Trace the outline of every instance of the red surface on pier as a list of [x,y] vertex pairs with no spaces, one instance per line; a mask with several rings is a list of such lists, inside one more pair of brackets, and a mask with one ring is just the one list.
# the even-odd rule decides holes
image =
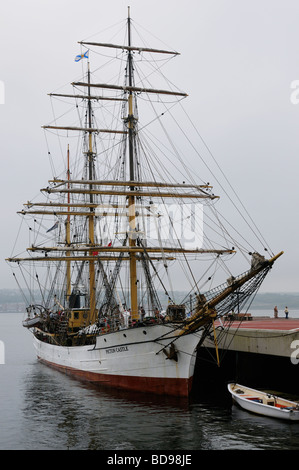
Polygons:
[[[233,328],[249,329],[274,330],[282,330],[286,331],[295,330],[299,330],[299,318],[287,318],[289,319],[281,318],[276,319],[272,318],[260,318],[256,317],[249,321],[247,320],[240,321],[238,320],[230,323],[230,327]],[[227,326],[230,322],[225,322],[223,326]]]

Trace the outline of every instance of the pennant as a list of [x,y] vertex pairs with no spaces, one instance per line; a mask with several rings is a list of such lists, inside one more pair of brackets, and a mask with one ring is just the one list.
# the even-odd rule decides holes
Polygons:
[[46,231],[47,234],[49,232],[56,229],[57,227],[58,229],[59,222],[57,221],[51,228]]
[[81,59],[86,58],[88,59],[89,55],[89,50],[88,50],[83,54],[77,55],[75,58],[75,62],[79,62]]

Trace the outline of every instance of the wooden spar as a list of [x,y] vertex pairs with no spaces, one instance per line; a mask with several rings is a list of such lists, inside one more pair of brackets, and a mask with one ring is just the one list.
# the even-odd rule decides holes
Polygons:
[[[23,258],[9,258],[5,260],[8,262],[16,262],[18,263],[23,262],[34,261],[40,262],[44,261],[49,262],[55,262],[68,261],[72,262],[77,261],[83,262],[82,261],[90,262],[88,261],[95,261],[99,258],[100,261],[112,261],[114,262],[119,260],[119,257],[113,256],[100,256],[95,255],[91,256],[72,256],[68,257],[64,256],[58,256],[50,257],[48,256],[32,258],[33,257]],[[161,261],[165,260],[172,261],[177,258],[171,257],[148,257],[152,261]],[[130,261],[130,256],[125,256],[121,259],[125,261]],[[142,257],[136,256],[136,261],[142,261]]]
[[[54,210],[50,211],[34,210],[29,210],[27,211],[23,210],[16,213],[23,215],[43,215],[66,216],[89,216],[91,212],[75,211],[61,211]],[[109,213],[103,210],[102,205],[100,205],[101,211],[96,211],[94,215],[97,216],[101,215],[101,217],[128,217],[127,213],[123,212],[111,212]],[[154,214],[148,213],[146,214],[142,214],[142,217],[155,217],[157,218],[161,216]],[[125,206],[124,209],[130,209]],[[69,198],[69,193],[68,196]],[[99,206],[94,206],[97,207]]]
[[[30,209],[33,207],[48,207],[79,208],[86,208],[91,207],[95,208],[99,207],[99,203],[69,203],[71,204],[65,203],[54,202],[46,203],[48,202],[42,203],[34,203],[28,202],[24,205]],[[101,211],[106,208],[109,209],[115,208],[124,210],[129,208],[129,205],[119,204],[111,204],[107,203],[105,204],[101,204],[100,207]],[[139,204],[135,204],[135,209],[144,209],[151,210],[152,206],[148,204],[146,205]],[[17,212],[24,215],[27,214],[34,214],[29,209],[28,211],[23,210]],[[55,215],[55,211],[49,211],[51,215]],[[78,213],[74,212],[74,216]]]
[[187,322],[185,326],[178,332],[178,336],[190,333],[196,330],[201,326],[209,322],[213,322],[217,315],[216,308],[218,304],[232,293],[239,289],[241,287],[248,281],[253,278],[267,267],[271,267],[274,262],[284,253],[282,251],[270,259],[263,262],[256,268],[249,271],[242,276],[237,278],[226,288],[213,298],[205,303]]
[[111,97],[95,96],[81,95],[67,94],[63,94],[49,93],[49,96],[59,97],[74,98],[82,99],[97,100],[103,100],[122,101],[127,101],[127,99],[125,98],[115,98]]
[[214,199],[219,198],[219,196],[210,195],[206,194],[190,193],[173,193],[159,192],[137,191],[105,190],[87,189],[70,189],[42,188],[41,191],[52,193],[62,193],[85,194],[108,195],[131,196],[147,196],[163,198],[170,197],[176,198],[177,197],[181,198]]
[[[224,249],[220,250],[214,249],[188,249],[173,247],[146,247],[146,253],[155,253],[164,252],[169,253],[210,254],[231,254],[236,252],[232,249]],[[32,246],[27,248],[27,251],[32,251],[57,252],[76,251],[81,252],[79,251],[87,252],[91,250],[90,246],[57,247]],[[126,247],[111,247],[99,245],[95,245],[91,248],[95,251],[101,252],[124,253],[129,252],[140,253],[144,253],[144,248],[136,246]]]
[[[66,203],[52,202],[33,203],[28,201],[28,202],[23,205],[27,206],[28,208],[35,207],[64,207],[71,208],[71,207],[78,208],[97,207],[100,205],[97,203],[69,203],[71,204]],[[123,205],[111,204],[105,204],[107,205],[101,204],[101,208],[107,207],[108,208],[120,208],[118,207],[124,208],[124,206]],[[20,214],[28,212],[26,211],[19,211]],[[141,207],[145,207],[147,206],[143,206]],[[50,213],[53,214],[53,212]]]
[[117,130],[103,129],[99,129],[90,127],[86,128],[82,127],[64,126],[59,126],[45,125],[41,127],[44,129],[52,129],[61,130],[80,131],[84,131],[90,133],[88,134],[95,133],[108,133],[125,134],[128,132],[124,131]]
[[[28,211],[24,209],[16,213],[23,215],[31,214],[50,215],[68,215],[68,211],[72,215],[88,215],[90,212],[78,211],[72,211],[71,208],[81,208],[85,209],[90,208],[98,208],[96,215],[106,215],[106,209],[112,210],[113,209],[119,209],[122,211],[127,210],[130,206],[122,204],[117,204],[101,203],[100,205],[96,203],[63,203],[56,202],[51,203],[27,203],[23,205],[28,207]],[[135,209],[145,209],[149,211],[151,210],[152,206],[148,204],[147,205],[135,204]],[[46,211],[36,210],[37,211],[32,210],[32,207],[39,207],[54,208],[51,210]],[[122,212],[114,212],[113,216],[122,216],[125,214]],[[70,209],[63,211],[58,211],[54,209],[56,207]],[[150,214],[147,216],[155,216],[154,214]],[[107,215],[111,215],[113,213],[109,214],[107,211]]]
[[114,48],[123,50],[134,51],[143,52],[158,53],[174,55],[180,55],[180,53],[175,51],[162,50],[135,46],[126,46],[113,44],[105,43],[90,42],[82,41],[77,42],[82,45],[97,46],[101,47]]
[[188,94],[181,92],[175,92],[167,90],[163,90],[147,88],[144,88],[132,86],[122,86],[106,84],[90,84],[83,82],[73,82],[72,85],[75,86],[84,86],[88,87],[108,89],[115,90],[120,90],[124,92],[128,92],[130,93],[134,92],[141,93],[146,93],[161,94],[179,96],[183,97],[187,97],[189,95]]
[[[86,185],[90,184],[95,185],[120,186],[124,186],[145,187],[151,187],[176,188],[199,189],[208,189],[212,187],[208,185],[200,185],[180,183],[157,182],[153,181],[145,182],[147,181],[128,181],[96,180],[92,181],[84,180],[70,180],[69,183],[74,184],[82,184]],[[68,183],[68,181],[57,179],[49,180],[49,183],[53,183],[64,184]]]
[[250,270],[249,272],[242,277],[237,279],[221,293],[213,299],[212,300],[208,302],[209,307],[212,308],[216,307],[217,304],[222,300],[227,297],[227,295],[236,290],[244,284],[249,280],[255,276],[267,266],[269,266],[273,264],[283,253],[284,252],[281,252],[269,260],[267,260],[258,267],[258,268]]

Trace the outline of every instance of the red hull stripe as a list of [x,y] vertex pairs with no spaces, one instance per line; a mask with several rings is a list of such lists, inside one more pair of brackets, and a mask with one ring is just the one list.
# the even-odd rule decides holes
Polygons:
[[192,385],[192,376],[188,379],[164,378],[147,377],[127,376],[102,374],[76,369],[46,361],[40,358],[38,359],[47,365],[71,375],[90,382],[103,384],[110,387],[142,392],[158,394],[159,395],[166,395],[187,397],[190,394]]

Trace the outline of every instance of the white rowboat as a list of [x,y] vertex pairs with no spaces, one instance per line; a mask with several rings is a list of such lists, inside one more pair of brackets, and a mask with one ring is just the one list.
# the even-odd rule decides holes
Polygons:
[[228,385],[228,389],[232,396],[234,402],[244,409],[250,412],[270,417],[293,421],[299,421],[299,404],[276,396],[272,394],[252,389],[236,383],[232,383]]

